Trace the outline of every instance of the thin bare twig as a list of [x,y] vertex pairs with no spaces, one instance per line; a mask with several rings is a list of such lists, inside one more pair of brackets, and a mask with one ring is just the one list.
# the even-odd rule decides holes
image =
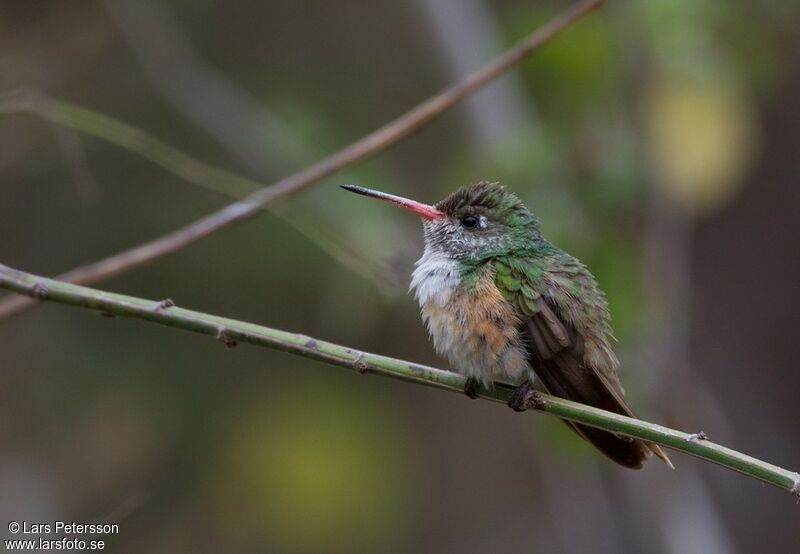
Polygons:
[[[574,5],[483,67],[473,72],[460,81],[430,98],[408,112],[332,155],[301,171],[283,179],[188,225],[156,239],[97,262],[76,268],[58,276],[58,280],[81,284],[88,284],[104,280],[147,264],[166,255],[172,254],[214,233],[254,216],[268,203],[278,198],[295,194],[348,166],[375,154],[417,131],[467,96],[508,70],[583,16],[603,4],[605,0],[584,0]],[[0,319],[6,318],[29,307],[34,303],[27,299],[23,302],[11,298],[0,302]]]

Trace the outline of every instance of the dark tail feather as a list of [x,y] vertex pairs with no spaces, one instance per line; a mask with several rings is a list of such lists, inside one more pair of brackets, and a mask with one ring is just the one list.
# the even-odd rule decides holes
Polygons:
[[627,439],[595,428],[564,421],[583,438],[589,442],[609,458],[623,466],[634,469],[641,469],[645,460],[651,455],[651,450],[641,441]]
[[[573,358],[566,356],[557,356],[553,359],[540,361],[536,372],[547,392],[557,396],[630,417],[637,417],[620,395],[611,390],[595,372],[578,365]],[[628,468],[639,469],[652,453],[673,469],[674,467],[659,445],[616,435],[612,433],[587,426],[565,421],[576,432],[612,460]]]

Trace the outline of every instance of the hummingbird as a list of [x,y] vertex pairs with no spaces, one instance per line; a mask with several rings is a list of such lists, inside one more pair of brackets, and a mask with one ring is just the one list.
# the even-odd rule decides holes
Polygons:
[[[464,392],[475,399],[480,385],[491,388],[495,381],[516,386],[507,404],[516,411],[527,411],[539,390],[626,416],[637,417],[627,403],[618,373],[619,362],[611,347],[610,314],[605,296],[586,266],[542,237],[538,218],[513,193],[497,183],[483,182],[460,188],[434,206],[354,185],[341,185],[351,192],[388,201],[419,215],[423,221],[425,245],[421,258],[416,262],[410,286],[420,306],[422,316],[437,352],[448,359],[454,370],[466,377]],[[638,468],[653,453],[672,468],[671,462],[659,446],[565,420],[574,431],[614,461],[628,468]]]

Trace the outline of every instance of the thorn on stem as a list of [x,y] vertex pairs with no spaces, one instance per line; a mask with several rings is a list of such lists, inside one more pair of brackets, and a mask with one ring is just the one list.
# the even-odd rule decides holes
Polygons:
[[46,300],[49,292],[47,285],[42,282],[38,282],[33,286],[32,290],[34,297],[40,300]]
[[364,358],[363,354],[359,354],[357,358],[353,361],[353,367],[358,370],[361,374],[365,374],[368,370],[368,366],[366,362],[362,359]]
[[800,503],[800,474],[795,474],[795,481],[790,491],[797,499],[797,502]]
[[219,327],[216,335],[216,339],[221,341],[228,349],[232,349],[239,345],[237,341],[227,335],[226,331],[223,327]]
[[689,435],[688,440],[688,441],[693,442],[703,441],[708,440],[708,438],[707,434],[703,431],[698,431],[700,432],[694,433]]
[[157,303],[154,309],[156,311],[158,311],[173,307],[176,305],[174,301],[170,298],[166,298]]

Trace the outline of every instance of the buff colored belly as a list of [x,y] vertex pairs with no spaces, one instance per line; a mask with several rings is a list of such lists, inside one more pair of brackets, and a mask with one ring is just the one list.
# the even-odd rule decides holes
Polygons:
[[487,385],[494,379],[516,384],[525,377],[532,378],[532,373],[518,329],[519,321],[512,307],[502,296],[496,287],[491,272],[487,271],[470,290],[460,285],[454,287],[445,294],[433,295],[421,303],[422,316],[432,337],[435,350],[448,358],[454,370],[468,377],[477,378]]

